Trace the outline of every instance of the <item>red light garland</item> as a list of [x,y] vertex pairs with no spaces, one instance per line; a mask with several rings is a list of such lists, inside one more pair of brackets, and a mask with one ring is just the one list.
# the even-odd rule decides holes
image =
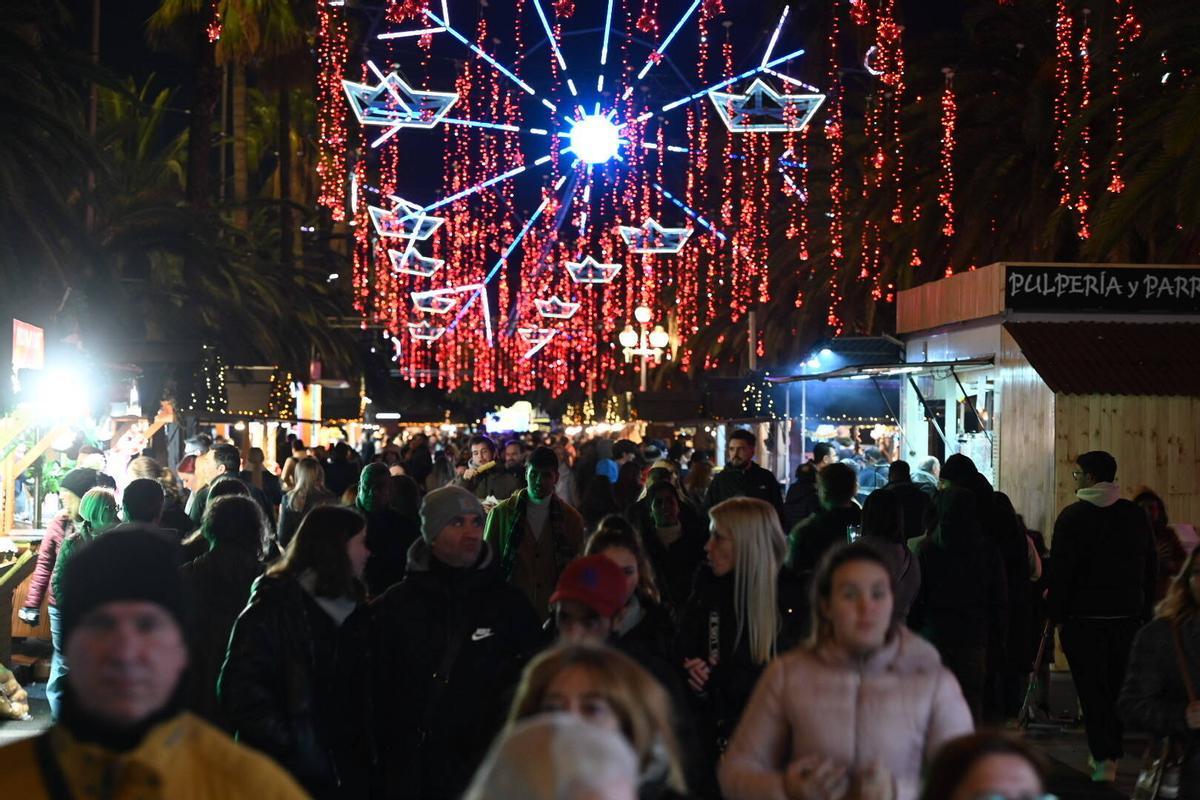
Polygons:
[[941,102],[941,118],[942,134],[940,156],[940,167],[938,203],[943,212],[944,220],[941,231],[943,236],[952,237],[955,232],[955,211],[953,202],[954,184],[954,155],[956,144],[957,110],[957,102],[953,84],[954,72],[948,68],[943,70],[946,76]]
[[1112,92],[1114,127],[1114,141],[1113,154],[1109,162],[1109,183],[1106,191],[1119,194],[1126,187],[1121,172],[1124,161],[1124,137],[1125,111],[1122,96],[1125,81],[1124,68],[1125,57],[1128,47],[1142,35],[1142,27],[1134,12],[1133,0],[1114,0],[1114,27],[1116,44],[1113,57],[1112,78]]
[[[1087,184],[1088,173],[1091,167],[1091,156],[1089,151],[1091,142],[1091,124],[1084,126],[1080,133],[1080,142],[1078,162],[1078,190],[1075,196],[1074,207],[1079,216],[1077,235],[1085,241],[1090,235],[1087,217],[1090,207],[1090,194]],[[1084,24],[1077,50],[1080,66],[1080,76],[1081,96],[1078,113],[1082,118],[1091,106],[1091,82],[1092,64],[1091,53],[1093,32],[1088,20],[1090,12],[1086,7],[1083,11]]]
[[831,4],[831,22],[828,44],[829,63],[828,70],[830,115],[825,122],[825,134],[830,146],[830,224],[829,228],[831,281],[827,323],[837,335],[843,331],[843,324],[840,318],[840,310],[843,300],[840,274],[844,265],[845,201],[846,197],[844,140],[845,136],[844,93],[838,49],[840,29],[841,0],[834,0]]
[[1073,27],[1073,21],[1070,14],[1067,0],[1056,0],[1055,45],[1055,75],[1057,87],[1053,110],[1055,126],[1055,166],[1060,178],[1060,204],[1066,206],[1071,204],[1071,174],[1064,147],[1065,133],[1069,125],[1071,116],[1070,107],[1071,82],[1073,56],[1071,43]]
[[329,0],[320,0],[317,10],[318,24],[316,43],[317,67],[317,118],[319,145],[319,156],[316,170],[319,182],[318,205],[330,209],[333,220],[342,222],[346,217],[346,153],[348,138],[347,124],[348,110],[343,98],[341,81],[344,77],[349,55],[349,27],[340,10],[334,8]]

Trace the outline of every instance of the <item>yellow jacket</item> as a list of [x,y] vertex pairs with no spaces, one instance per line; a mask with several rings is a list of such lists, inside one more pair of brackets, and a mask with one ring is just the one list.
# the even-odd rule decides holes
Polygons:
[[[240,800],[290,800],[309,797],[286,772],[267,757],[241,745],[196,716],[184,712],[151,729],[138,747],[128,753],[115,753],[96,745],[77,741],[63,726],[55,726],[46,733],[72,796],[78,800]],[[0,749],[0,775],[5,797],[38,800],[51,797],[40,768],[33,738]]]

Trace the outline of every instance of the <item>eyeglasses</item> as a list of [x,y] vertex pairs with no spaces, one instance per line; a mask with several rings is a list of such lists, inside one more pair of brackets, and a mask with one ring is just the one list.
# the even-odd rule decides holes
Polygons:
[[1072,479],[1079,479],[1084,473],[1079,470],[1075,470],[1071,472]]

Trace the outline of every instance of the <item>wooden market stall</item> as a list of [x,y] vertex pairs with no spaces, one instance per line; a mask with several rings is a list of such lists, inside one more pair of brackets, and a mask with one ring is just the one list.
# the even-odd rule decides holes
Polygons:
[[[966,452],[984,467],[998,489],[1007,493],[1032,528],[1050,533],[1057,511],[1074,500],[1073,463],[1077,454],[1096,449],[1112,452],[1118,463],[1118,480],[1128,497],[1139,486],[1151,487],[1163,497],[1173,522],[1200,522],[1200,266],[1174,265],[998,263],[899,293],[896,325],[906,344],[906,362],[950,364],[911,381],[900,399],[910,457]],[[973,371],[953,367],[973,359]]]

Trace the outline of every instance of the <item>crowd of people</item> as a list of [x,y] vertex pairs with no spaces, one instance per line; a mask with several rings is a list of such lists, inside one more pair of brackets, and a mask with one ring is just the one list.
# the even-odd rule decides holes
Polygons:
[[1000,731],[1028,704],[1026,677],[1045,632],[1057,624],[1082,707],[1094,781],[1113,781],[1125,725],[1169,738],[1178,797],[1200,797],[1200,757],[1189,736],[1200,724],[1197,699],[1200,587],[1194,551],[1168,524],[1165,504],[1148,489],[1124,500],[1110,454],[1082,453],[1071,472],[1079,498],[1056,519],[1052,550],[966,457],[852,467],[819,443],[787,491],[757,461],[756,437],[740,429],[730,434],[724,469],[682,443],[472,437],[464,442],[433,442],[418,433],[401,446],[310,448],[295,439],[277,476],[260,453],[200,438],[177,474],[144,457],[131,462],[121,498],[102,471],[76,468],[62,482],[63,511],[49,527],[22,619],[35,623],[48,593],[55,662],[48,691],[56,723],[46,735],[0,750],[0,774],[14,777],[15,798],[89,796],[94,783],[145,788],[147,797],[494,798],[962,800],[1041,797],[1047,766],[1024,742]]

